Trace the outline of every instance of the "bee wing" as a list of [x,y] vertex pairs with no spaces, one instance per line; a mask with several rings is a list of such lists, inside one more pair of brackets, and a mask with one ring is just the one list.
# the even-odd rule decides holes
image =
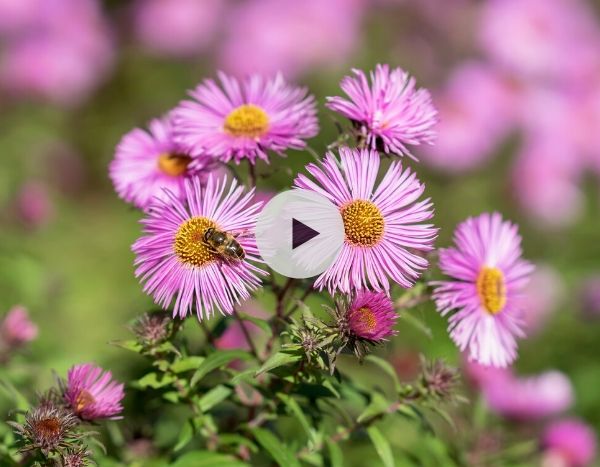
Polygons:
[[252,236],[252,233],[250,229],[245,229],[243,230],[229,232],[232,234],[235,239],[243,238],[247,238]]

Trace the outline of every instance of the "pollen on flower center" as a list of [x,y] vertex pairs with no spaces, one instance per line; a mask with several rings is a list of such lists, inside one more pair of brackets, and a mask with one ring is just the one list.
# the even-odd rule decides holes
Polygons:
[[378,207],[372,202],[365,200],[355,200],[344,206],[340,209],[342,217],[347,241],[353,245],[362,246],[372,246],[378,243],[383,234],[384,228],[384,219]]
[[81,390],[81,392],[77,395],[75,403],[77,412],[80,412],[95,402],[95,398],[93,397],[91,393],[86,390]]
[[166,153],[162,153],[158,158],[158,166],[161,171],[167,175],[175,177],[183,174],[186,172],[187,168],[191,161],[191,157],[184,155]]
[[375,329],[377,325],[377,320],[374,313],[370,308],[366,307],[361,307],[353,312],[353,327],[356,329],[354,330],[363,333],[372,333]]
[[213,261],[217,258],[217,254],[204,242],[204,235],[207,229],[217,227],[216,223],[209,219],[204,217],[193,217],[182,224],[179,228],[175,236],[174,249],[177,256],[183,263],[194,266],[199,267]]
[[261,107],[251,104],[245,104],[236,108],[229,113],[225,119],[224,128],[227,133],[236,137],[242,137],[255,138],[263,135],[268,130],[269,124],[269,119],[267,114]]
[[501,270],[497,268],[482,267],[476,282],[477,291],[484,307],[490,314],[494,315],[502,311],[506,303],[506,288],[504,276]]

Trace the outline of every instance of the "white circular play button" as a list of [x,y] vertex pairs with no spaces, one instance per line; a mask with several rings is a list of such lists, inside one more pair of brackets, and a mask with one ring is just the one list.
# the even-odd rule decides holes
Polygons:
[[295,189],[278,194],[265,205],[258,218],[255,231],[258,250],[264,261],[277,272],[290,278],[310,278],[323,272],[336,260],[344,241],[344,227],[339,209],[326,198],[314,192],[300,189]]

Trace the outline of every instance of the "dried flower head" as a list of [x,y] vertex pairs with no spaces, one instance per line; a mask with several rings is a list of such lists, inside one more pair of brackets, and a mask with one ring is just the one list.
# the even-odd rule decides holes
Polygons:
[[168,313],[160,311],[146,313],[139,318],[132,327],[132,331],[134,332],[141,344],[152,347],[165,341],[171,333],[172,329],[172,321]]
[[83,446],[78,448],[74,448],[68,449],[62,454],[61,459],[62,463],[62,467],[82,467],[90,465],[93,462],[91,458],[92,452]]
[[67,448],[76,440],[77,435],[71,431],[79,422],[76,416],[71,412],[62,407],[49,404],[44,404],[33,409],[26,414],[24,425],[12,422],[8,422],[14,429],[16,434],[21,438],[20,442],[22,451],[27,451],[39,449],[44,453],[60,448]]
[[443,360],[436,360],[429,362],[422,359],[422,370],[421,383],[427,394],[439,400],[447,401],[452,399],[456,388],[459,382],[459,374],[457,369],[447,366]]

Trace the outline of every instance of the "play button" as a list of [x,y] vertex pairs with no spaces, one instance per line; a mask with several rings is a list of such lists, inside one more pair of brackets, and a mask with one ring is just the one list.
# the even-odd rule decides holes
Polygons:
[[292,218],[292,249],[295,249],[320,234],[319,232],[311,228],[295,218]]
[[265,205],[258,218],[255,231],[257,246],[262,259],[275,271],[285,276],[295,278],[309,278],[324,272],[338,256],[344,241],[344,231],[343,222],[338,208],[325,197],[311,191],[296,189],[278,194]]

